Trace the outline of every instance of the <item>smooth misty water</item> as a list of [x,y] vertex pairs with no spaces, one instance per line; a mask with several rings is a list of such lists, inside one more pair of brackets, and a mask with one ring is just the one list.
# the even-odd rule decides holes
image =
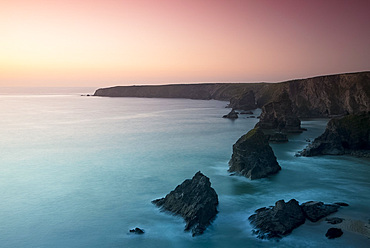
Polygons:
[[[252,236],[248,218],[257,208],[273,205],[276,200],[294,198],[301,202],[312,200],[331,202],[343,201],[350,203],[350,207],[342,209],[336,214],[364,220],[369,220],[370,161],[346,156],[330,156],[310,158],[294,157],[295,152],[306,146],[306,138],[314,138],[324,131],[326,120],[309,120],[302,123],[309,131],[291,136],[289,143],[272,146],[282,168],[281,172],[270,178],[253,181],[240,177],[231,177],[227,172],[232,146],[238,138],[256,125],[257,119],[242,117],[234,121],[219,118],[230,110],[224,108],[227,102],[178,99],[153,99],[81,97],[77,94],[64,95],[0,95],[0,152],[0,247],[230,247],[361,247],[369,245],[369,240],[347,232],[339,239],[327,240],[324,235],[329,226],[325,223],[307,223],[279,242],[261,241]],[[190,233],[182,231],[186,223],[180,218],[161,212],[150,201],[164,196],[187,178],[191,178],[199,170],[209,177],[219,197],[219,215],[203,236],[192,238]],[[137,226],[142,228],[147,232],[142,236],[128,234],[128,230]]]

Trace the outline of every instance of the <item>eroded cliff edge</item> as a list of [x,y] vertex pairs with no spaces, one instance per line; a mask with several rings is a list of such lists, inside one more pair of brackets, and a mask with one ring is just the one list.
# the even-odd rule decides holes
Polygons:
[[299,117],[324,117],[357,113],[365,111],[370,111],[370,71],[363,72],[329,75],[316,77],[305,79],[292,80],[278,83],[218,83],[196,84],[183,84],[151,86],[119,86],[107,88],[102,88],[95,91],[94,96],[111,97],[137,97],[168,98],[209,99],[230,101],[229,107],[236,109],[248,110],[262,107],[266,104],[271,102],[285,91],[287,92],[292,103],[294,113]]

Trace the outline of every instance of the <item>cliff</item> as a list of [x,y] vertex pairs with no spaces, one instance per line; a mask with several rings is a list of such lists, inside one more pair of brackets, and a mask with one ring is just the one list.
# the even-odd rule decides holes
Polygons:
[[228,83],[188,84],[167,85],[153,86],[120,86],[108,88],[102,88],[95,91],[94,96],[117,97],[146,97],[169,98],[212,99],[230,101],[229,107],[236,109],[248,110],[258,107],[260,108],[274,100],[286,90],[292,103],[294,113],[299,117],[324,117],[370,111],[370,71],[362,72],[321,76],[305,79],[293,80],[277,83]]
[[348,115],[339,119],[337,118],[331,119],[328,123],[325,132],[317,138],[305,149],[299,155],[305,156],[328,155],[341,155],[347,153],[362,156],[370,156],[370,112],[362,112],[364,113]]
[[233,146],[233,152],[231,160],[229,162],[229,172],[234,172],[242,175],[248,178],[253,179],[258,179],[266,177],[273,174],[277,173],[281,168],[278,163],[271,147],[269,146],[268,139],[264,134],[259,128],[254,128],[240,138]]

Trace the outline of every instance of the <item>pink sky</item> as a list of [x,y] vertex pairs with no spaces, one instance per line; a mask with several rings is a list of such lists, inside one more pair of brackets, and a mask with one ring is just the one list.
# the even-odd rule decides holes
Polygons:
[[370,1],[348,0],[215,0],[131,0],[13,0],[0,2],[0,86],[84,86],[101,87],[115,85],[183,83],[191,82],[273,82],[319,75],[370,70]]

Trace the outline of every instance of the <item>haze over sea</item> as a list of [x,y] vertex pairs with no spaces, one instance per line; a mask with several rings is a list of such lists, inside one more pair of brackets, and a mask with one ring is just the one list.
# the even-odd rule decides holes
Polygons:
[[[0,152],[0,247],[133,247],[310,247],[369,247],[370,240],[353,232],[345,231],[343,237],[329,241],[324,235],[330,226],[324,221],[315,224],[308,221],[279,242],[258,240],[251,234],[252,228],[247,219],[258,208],[272,205],[278,200],[297,199],[300,203],[311,200],[319,200],[327,203],[346,202],[351,206],[341,208],[334,216],[356,219],[368,222],[370,217],[370,160],[346,156],[294,157],[295,153],[307,145],[306,139],[313,139],[324,131],[327,119],[304,120],[301,127],[309,129],[301,134],[290,135],[288,144],[271,144],[282,168],[278,174],[265,179],[251,181],[243,177],[231,176],[227,171],[233,145],[239,137],[254,127],[258,119],[242,115],[236,121],[220,118],[230,110],[225,108],[227,102],[209,100],[81,97],[81,94],[93,93],[93,89],[3,89],[0,98]],[[214,188],[219,196],[219,212],[216,219],[203,235],[193,238],[190,233],[183,231],[185,223],[181,218],[162,212],[150,202],[154,199],[163,197],[186,179],[190,178],[199,170],[209,177]],[[137,226],[145,230],[145,235],[129,235],[128,230]],[[256,109],[254,115],[258,116],[260,111]]]

